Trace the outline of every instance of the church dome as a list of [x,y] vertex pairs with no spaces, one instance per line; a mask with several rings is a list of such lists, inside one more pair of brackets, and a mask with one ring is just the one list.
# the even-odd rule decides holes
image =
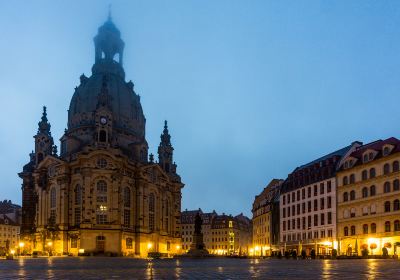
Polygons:
[[114,129],[122,132],[128,135],[133,135],[140,138],[144,138],[145,134],[145,119],[140,102],[140,98],[134,91],[132,81],[125,82],[125,75],[122,64],[124,43],[120,37],[120,33],[110,18],[98,29],[98,33],[94,39],[95,47],[95,63],[92,68],[92,74],[89,78],[84,75],[80,76],[80,85],[76,88],[70,103],[68,114],[68,130],[71,131],[80,128],[90,127],[95,125],[95,113],[98,108],[101,101],[101,95],[102,91],[106,90],[108,96],[107,101],[107,105],[112,113],[113,123]]

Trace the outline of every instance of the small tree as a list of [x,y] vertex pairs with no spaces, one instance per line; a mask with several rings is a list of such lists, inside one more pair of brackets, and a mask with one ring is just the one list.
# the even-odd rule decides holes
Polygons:
[[388,256],[388,249],[385,247],[382,248],[382,253],[383,257],[387,258]]
[[377,245],[375,243],[371,243],[370,246],[371,252],[373,255],[373,250],[377,248]]
[[364,250],[363,248],[361,252],[363,257],[366,258],[368,257],[369,253],[368,249],[366,248],[364,248]]

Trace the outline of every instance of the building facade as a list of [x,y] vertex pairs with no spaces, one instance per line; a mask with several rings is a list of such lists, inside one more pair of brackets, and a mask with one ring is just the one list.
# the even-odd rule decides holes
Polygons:
[[82,74],[71,100],[68,112],[68,126],[61,138],[61,150],[59,155],[52,136],[45,106],[35,139],[35,149],[30,155],[30,160],[19,174],[23,181],[22,188],[22,236],[31,251],[47,251],[54,254],[105,253],[146,257],[148,253],[159,252],[165,255],[174,255],[181,245],[180,226],[181,190],[184,186],[176,170],[176,165],[173,159],[173,150],[166,120],[158,149],[158,162],[155,162],[153,154],[148,155],[148,146],[145,136],[145,119],[140,101],[140,96],[135,92],[132,81],[126,82],[123,66],[123,52],[125,45],[120,36],[120,32],[110,18],[98,30],[98,35],[94,38],[95,52],[95,60],[90,78]]
[[283,184],[280,199],[280,225],[281,251],[296,251],[298,255],[304,250],[308,256],[313,249],[317,255],[327,255],[331,254],[332,250],[337,247],[336,238],[336,171],[342,160],[346,158],[360,143],[355,141],[353,144],[327,155],[295,169],[288,177]]
[[400,141],[394,137],[384,140],[379,140],[359,147],[340,165],[340,169],[337,175],[338,181],[338,230],[339,252],[344,255],[361,255],[363,250],[368,250],[368,254],[379,255],[383,254],[383,247],[391,255],[399,252],[396,247],[400,246],[400,202]]
[[253,230],[253,235],[252,239],[253,241],[252,251],[254,256],[270,256],[279,250],[279,201],[280,189],[284,180],[278,179],[273,179],[255,199],[253,203],[252,212],[253,216],[252,220]]
[[219,255],[248,255],[252,242],[252,229],[251,220],[242,214],[236,216],[226,215],[225,214],[219,215],[214,211],[210,213],[203,213],[201,209],[197,210],[187,211],[182,212],[181,220],[182,232],[182,251],[185,252],[189,250],[193,240],[192,240],[194,229],[194,219],[197,213],[199,213],[203,221],[202,228],[203,240],[206,248],[210,254]]
[[19,242],[20,234],[20,224],[18,223],[7,215],[3,214],[0,214],[0,255],[5,255],[10,253],[22,253],[23,248],[23,244]]

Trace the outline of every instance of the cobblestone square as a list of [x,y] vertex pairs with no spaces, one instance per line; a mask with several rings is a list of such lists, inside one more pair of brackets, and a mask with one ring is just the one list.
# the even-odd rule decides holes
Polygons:
[[139,259],[94,257],[90,258],[53,258],[19,259],[12,261],[0,260],[0,279],[7,279],[254,279],[380,279],[400,279],[400,261],[396,260],[285,260],[229,259],[220,258],[216,259],[185,259],[177,260],[173,259],[155,260],[148,261]]

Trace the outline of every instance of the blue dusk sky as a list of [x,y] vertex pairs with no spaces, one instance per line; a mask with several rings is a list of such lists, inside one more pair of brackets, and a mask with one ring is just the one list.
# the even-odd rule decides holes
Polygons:
[[400,1],[214,1],[170,1],[4,1],[0,2],[0,85],[1,107],[0,167],[1,173],[0,198],[21,203],[21,181],[17,175],[29,158],[43,105],[48,106],[48,116],[57,146],[67,124],[67,111],[71,97],[82,73],[90,75],[94,57],[93,38],[107,17],[108,5],[112,3],[112,16],[125,41],[124,64],[127,80],[133,79],[147,119],[146,132],[151,152],[156,154],[164,119],[168,120],[179,173],[184,183],[182,209],[193,209],[250,215],[253,199],[274,178],[285,178],[294,168],[347,145],[356,140],[366,142],[400,135]]

